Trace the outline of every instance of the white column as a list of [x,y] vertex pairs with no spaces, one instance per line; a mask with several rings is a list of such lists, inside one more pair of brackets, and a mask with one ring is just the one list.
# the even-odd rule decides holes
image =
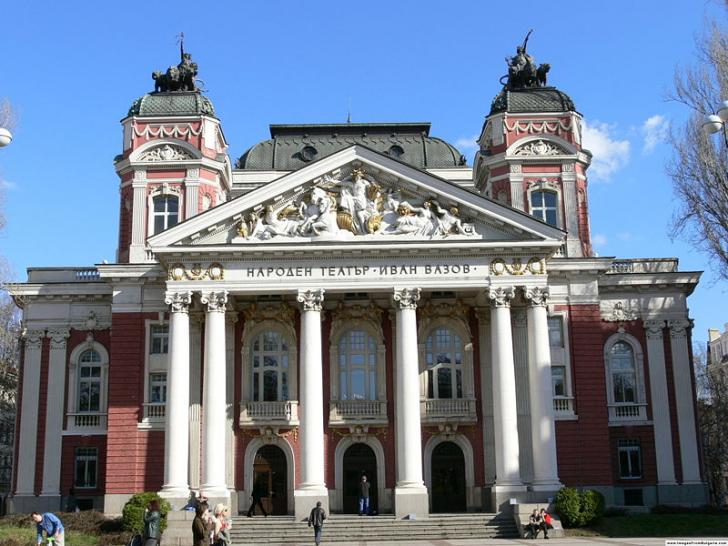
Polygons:
[[203,382],[203,471],[201,488],[208,498],[227,498],[229,494],[225,479],[226,474],[225,433],[227,419],[226,388],[226,344],[225,315],[227,299],[227,291],[202,293],[201,302],[206,305]]
[[301,303],[300,382],[299,406],[301,454],[300,485],[294,492],[295,518],[299,520],[307,515],[317,502],[321,501],[324,508],[328,509],[328,494],[324,477],[324,432],[322,356],[321,325],[321,312],[324,295],[324,289],[302,291],[298,291],[297,300]]
[[44,330],[32,330],[25,333],[25,347],[23,367],[22,401],[20,419],[20,426],[17,468],[16,496],[27,495],[34,495],[38,421],[38,403],[40,376],[42,343],[44,335]]
[[556,441],[552,391],[551,360],[546,303],[548,296],[548,288],[525,288],[524,297],[530,304],[527,311],[528,339],[529,391],[531,420],[531,434],[533,453],[533,466],[534,470],[533,489],[546,491],[557,490],[560,486],[558,475]]
[[655,441],[655,451],[658,485],[676,485],[672,439],[665,361],[663,331],[666,326],[665,320],[646,320],[644,324],[647,341],[648,371],[649,372],[652,416]]
[[396,435],[397,481],[395,491],[395,515],[399,518],[413,513],[421,517],[428,516],[428,504],[427,491],[423,483],[419,372],[416,310],[417,302],[420,298],[420,288],[395,289],[393,296],[396,308],[396,357],[395,361],[396,377],[396,409],[395,413],[397,421]]
[[235,361],[234,357],[235,349],[235,326],[237,322],[237,312],[231,312],[226,315],[226,339],[230,341],[227,343],[226,362],[226,372],[228,379],[226,386],[226,423],[225,442],[226,464],[226,483],[231,490],[234,490],[235,478],[235,467],[234,463],[235,457],[235,436],[233,416],[235,378]]
[[168,390],[166,406],[165,439],[165,469],[164,482],[161,492],[163,496],[171,498],[186,498],[189,493],[188,473],[189,455],[189,427],[188,423],[189,403],[189,361],[190,357],[189,320],[189,307],[191,303],[192,292],[166,292],[165,303],[170,306],[170,320],[167,386]]
[[146,187],[146,171],[142,170],[135,170],[132,185],[133,190],[132,213],[132,222],[131,243],[129,251],[129,261],[132,263],[144,261],[146,257],[144,248],[146,237],[146,225],[148,217]]
[[191,489],[199,489],[201,482],[201,413],[201,401],[202,349],[202,331],[204,320],[202,313],[195,313],[191,315],[190,332],[191,341],[190,346],[191,353],[189,370],[190,378],[189,440],[189,482]]
[[194,216],[198,213],[199,206],[198,206],[200,182],[199,175],[199,169],[188,169],[187,176],[185,180],[185,193],[184,197],[185,203],[185,219],[188,219]]
[[491,316],[493,393],[496,460],[496,487],[501,486],[512,489],[522,486],[519,464],[519,450],[517,408],[511,322],[510,303],[514,296],[514,287],[501,287],[488,290],[492,305]]
[[697,445],[698,439],[696,431],[694,405],[695,399],[687,338],[687,330],[690,326],[689,320],[670,320],[669,324],[671,336],[671,348],[677,410],[677,415],[682,471],[682,483],[686,484],[695,483],[701,483]]
[[70,331],[66,329],[57,329],[47,332],[50,339],[50,348],[48,372],[48,380],[44,446],[42,496],[60,496],[60,483],[62,435],[64,408],[64,392],[67,348],[67,341]]

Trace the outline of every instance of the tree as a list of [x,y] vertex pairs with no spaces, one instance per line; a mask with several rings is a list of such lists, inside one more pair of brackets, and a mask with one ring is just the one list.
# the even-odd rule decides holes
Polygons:
[[728,491],[725,486],[728,475],[728,421],[728,362],[710,363],[705,346],[701,344],[695,344],[693,350],[698,401],[697,405],[698,415],[698,424],[702,445],[703,462],[706,481],[708,481],[711,503],[716,506],[723,506],[728,499]]
[[723,27],[713,22],[698,43],[698,60],[694,66],[676,71],[673,91],[670,98],[691,107],[691,114],[682,128],[672,132],[670,140],[673,148],[673,157],[668,167],[668,173],[672,179],[678,205],[673,217],[672,225],[675,236],[682,236],[708,254],[717,267],[720,276],[728,280],[728,143],[722,138],[714,138],[703,131],[702,126],[705,116],[713,113],[720,102],[728,99],[728,35]]

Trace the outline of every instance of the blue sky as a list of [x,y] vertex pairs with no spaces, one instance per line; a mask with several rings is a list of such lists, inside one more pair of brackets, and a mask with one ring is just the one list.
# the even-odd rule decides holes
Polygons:
[[682,270],[706,270],[701,283],[690,301],[696,340],[706,340],[708,328],[728,322],[727,300],[728,282],[716,280],[704,256],[684,242],[670,240],[669,221],[674,207],[671,183],[663,169],[670,150],[661,138],[668,123],[680,123],[687,113],[682,106],[666,101],[675,66],[692,62],[695,38],[708,16],[726,17],[721,3],[692,0],[587,2],[381,1],[289,1],[199,3],[201,2],[6,2],[3,11],[3,53],[0,57],[0,98],[9,98],[21,118],[11,147],[0,150],[0,182],[4,186],[8,227],[0,236],[0,253],[7,257],[20,281],[27,266],[88,265],[114,259],[117,239],[118,183],[111,161],[121,150],[121,120],[135,98],[154,89],[150,74],[178,61],[175,36],[182,30],[223,125],[233,159],[268,134],[268,124],[345,122],[349,102],[354,122],[431,121],[433,134],[456,144],[472,159],[474,142],[506,67],[504,59],[533,27],[528,51],[539,61],[552,64],[549,82],[570,94],[587,122],[586,142],[595,154],[590,181],[591,230],[599,255],[623,257],[679,257]]

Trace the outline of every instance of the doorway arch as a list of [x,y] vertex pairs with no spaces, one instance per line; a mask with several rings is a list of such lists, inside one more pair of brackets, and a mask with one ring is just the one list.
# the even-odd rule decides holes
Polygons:
[[[272,438],[255,437],[246,447],[244,461],[244,491],[239,500],[239,509],[242,513],[248,509],[256,477],[256,464],[270,464],[275,472],[275,487],[272,482],[270,485],[274,495],[270,500],[272,505],[275,498],[274,513],[284,515],[292,513],[293,509],[294,474],[294,455],[292,449],[285,439],[276,436]],[[259,466],[258,470],[264,471],[264,467]]]
[[287,515],[287,499],[288,495],[287,486],[287,464],[284,452],[278,447],[272,444],[261,447],[256,453],[253,464],[253,474],[252,479],[253,489],[259,488],[264,493],[262,503],[267,513],[274,515]]
[[377,459],[373,449],[365,443],[352,443],[343,454],[342,469],[342,512],[354,514],[358,513],[358,505],[361,477],[365,475],[370,483],[370,511],[377,514],[379,510],[379,496],[377,474]]
[[444,441],[434,447],[431,458],[431,485],[432,513],[455,512],[465,512],[467,508],[465,457],[463,451],[456,443],[449,441]]

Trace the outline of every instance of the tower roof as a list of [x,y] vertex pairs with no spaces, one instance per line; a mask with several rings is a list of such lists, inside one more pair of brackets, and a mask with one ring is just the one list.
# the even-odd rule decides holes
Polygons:
[[128,112],[128,116],[162,116],[171,115],[175,116],[190,115],[208,115],[216,118],[214,107],[211,100],[198,91],[172,91],[164,92],[149,93],[135,100]]
[[493,100],[489,115],[502,112],[517,113],[562,112],[575,111],[575,106],[571,98],[565,93],[553,87],[539,87],[512,89],[505,87]]
[[430,123],[364,123],[293,125],[270,125],[271,138],[255,144],[238,159],[238,168],[246,170],[296,170],[313,161],[321,159],[355,144],[360,144],[418,168],[447,168],[465,166],[466,159],[457,148],[443,140],[429,135]]

